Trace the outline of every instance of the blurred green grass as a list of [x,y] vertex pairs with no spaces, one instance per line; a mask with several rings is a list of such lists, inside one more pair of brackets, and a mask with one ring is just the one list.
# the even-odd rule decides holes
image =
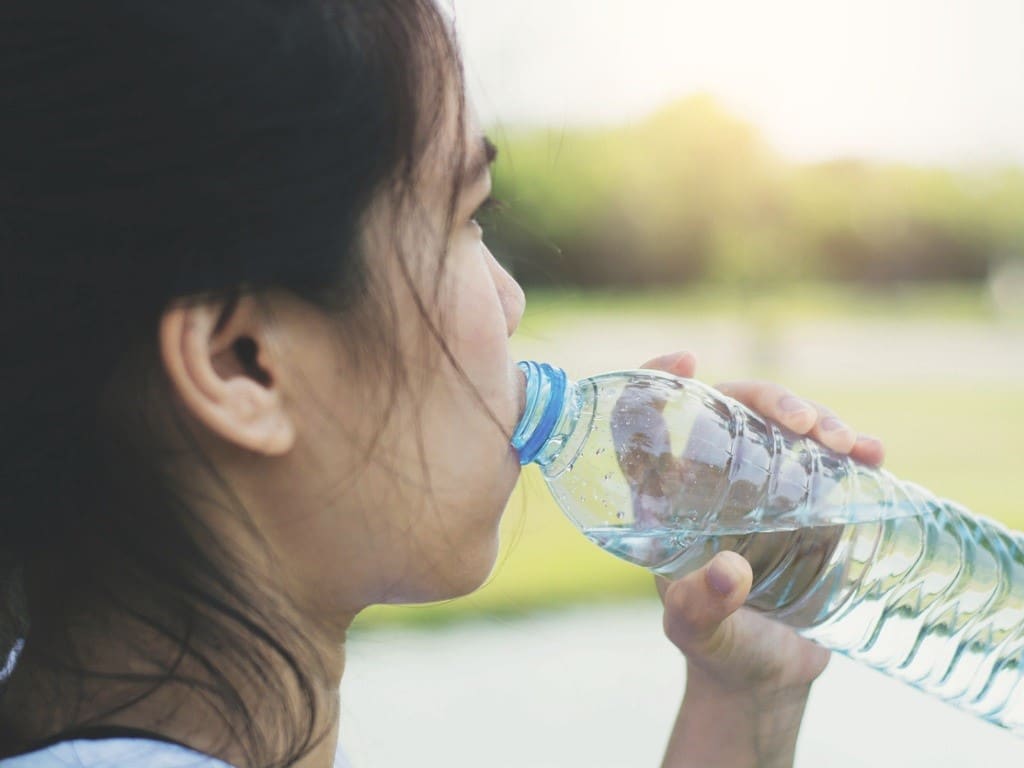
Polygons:
[[566,318],[600,315],[642,318],[741,318],[755,314],[760,320],[767,313],[773,321],[791,322],[824,319],[853,320],[889,323],[902,320],[925,320],[943,323],[988,323],[1000,319],[985,283],[894,283],[879,285],[840,284],[816,281],[792,281],[765,292],[761,286],[732,283],[703,283],[648,290],[578,290],[531,288],[528,292],[528,321],[541,326],[556,326]]
[[[1024,423],[1024,390],[1017,381],[963,381],[954,377],[885,386],[867,383],[784,381],[796,391],[811,392],[861,431],[881,436],[887,447],[887,469],[1013,528],[1024,530],[1024,514],[1015,482],[1024,470],[1020,439]],[[478,616],[510,616],[577,603],[654,598],[651,574],[607,555],[582,537],[562,515],[548,495],[539,473],[527,467],[507,508],[502,527],[502,551],[488,584],[470,596],[434,605],[373,607],[358,618],[356,628],[409,624],[435,624]],[[903,303],[837,288],[813,288],[762,299],[761,311],[775,310],[774,320],[807,322],[820,317],[895,323],[907,318],[936,320],[936,334],[949,324],[995,323],[981,289],[945,286],[909,291]],[[550,293],[531,296],[530,324],[556,335],[560,319],[694,313],[702,317],[739,313],[744,298],[733,293],[694,289],[692,301],[681,300],[678,290],[660,295]]]

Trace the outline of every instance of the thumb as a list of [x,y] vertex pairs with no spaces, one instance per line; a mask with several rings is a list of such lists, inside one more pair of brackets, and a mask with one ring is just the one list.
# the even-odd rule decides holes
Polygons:
[[725,620],[743,605],[752,585],[752,571],[748,562],[737,553],[725,551],[719,553],[704,567],[669,585],[664,594],[665,611],[664,627],[667,637],[686,655],[709,657],[728,651],[730,626]]

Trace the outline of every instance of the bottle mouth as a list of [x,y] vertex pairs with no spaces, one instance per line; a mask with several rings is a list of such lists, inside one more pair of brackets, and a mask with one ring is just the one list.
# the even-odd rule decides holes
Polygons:
[[534,461],[555,428],[563,408],[568,379],[564,371],[548,364],[529,361],[523,361],[517,364],[525,376],[525,404],[524,411],[512,439],[512,445],[518,453],[521,465],[526,465]]

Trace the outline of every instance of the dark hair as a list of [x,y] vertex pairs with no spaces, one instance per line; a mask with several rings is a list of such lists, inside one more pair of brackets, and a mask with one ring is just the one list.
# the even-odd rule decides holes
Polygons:
[[[164,684],[194,686],[221,712],[226,730],[246,751],[253,765],[287,765],[316,745],[318,713],[302,639],[270,602],[261,601],[231,576],[241,567],[200,523],[186,494],[169,482],[157,440],[158,426],[147,422],[151,394],[166,386],[155,343],[159,317],[171,302],[185,297],[235,299],[240,293],[282,288],[341,316],[368,303],[373,291],[358,244],[361,224],[370,202],[386,191],[406,200],[419,162],[444,115],[453,87],[462,124],[462,72],[449,23],[428,0],[14,0],[0,5],[0,244],[4,272],[0,316],[4,370],[0,393],[0,556],[8,616],[0,641],[27,636],[23,654],[86,677],[103,675],[76,657],[72,625],[114,612],[173,642],[177,652],[155,675],[134,677],[139,693],[118,707],[125,710]],[[278,733],[258,732],[238,681],[256,680],[281,693]],[[271,656],[285,663],[289,679],[265,680]],[[55,648],[34,646],[36,635],[64,638]],[[184,662],[205,672],[199,680],[180,674]],[[299,692],[299,710],[283,694]],[[461,160],[461,136],[452,156]]]

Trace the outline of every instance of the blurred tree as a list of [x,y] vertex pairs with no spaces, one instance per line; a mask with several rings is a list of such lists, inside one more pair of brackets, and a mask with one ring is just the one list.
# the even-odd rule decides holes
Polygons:
[[917,280],[983,280],[994,258],[1024,258],[1024,170],[1010,169],[976,174],[847,160],[803,166],[786,164],[763,142],[754,128],[729,114],[712,98],[703,94],[672,104],[640,124],[600,130],[549,131],[505,131],[494,194],[507,203],[507,211],[489,222],[491,246],[524,283],[587,286],[637,286],[707,280],[757,286],[800,278],[874,282]]

